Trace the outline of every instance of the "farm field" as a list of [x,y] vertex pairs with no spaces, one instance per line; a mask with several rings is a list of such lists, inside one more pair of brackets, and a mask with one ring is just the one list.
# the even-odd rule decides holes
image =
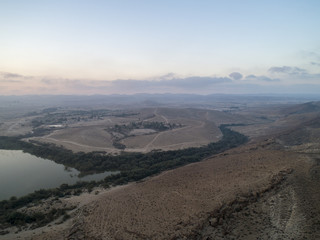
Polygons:
[[[132,152],[149,152],[153,150],[173,150],[204,146],[212,142],[216,142],[220,140],[222,135],[218,127],[220,124],[229,123],[251,122],[253,121],[242,116],[214,110],[207,110],[187,108],[188,109],[166,108],[150,108],[146,109],[124,110],[115,111],[99,110],[94,113],[83,111],[66,111],[56,110],[46,114],[41,114],[31,117],[12,120],[3,124],[2,135],[13,136],[11,135],[27,134],[28,129],[30,133],[33,125],[33,131],[39,131],[41,136],[33,136],[24,139],[27,141],[35,141],[48,143],[52,143],[58,146],[62,146],[75,152],[81,152],[102,151],[113,154],[123,151]],[[7,129],[8,125],[11,130],[9,135]]]

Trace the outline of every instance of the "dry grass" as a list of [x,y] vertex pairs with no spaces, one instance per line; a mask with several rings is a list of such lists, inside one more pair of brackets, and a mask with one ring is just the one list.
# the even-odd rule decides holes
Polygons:
[[136,136],[125,136],[120,142],[126,146],[126,151],[144,152],[148,152],[155,149],[170,150],[192,147],[197,147],[205,145],[209,143],[219,141],[222,135],[216,122],[220,123],[224,117],[225,122],[229,122],[236,121],[235,116],[221,112],[208,110],[188,109],[154,108],[156,109],[141,109],[138,115],[123,117],[111,117],[98,120],[77,122],[64,129],[58,130],[44,137],[33,138],[39,141],[48,142],[63,146],[76,152],[81,151],[87,152],[94,151],[119,152],[113,145],[113,139],[110,132],[105,131],[116,124],[121,125],[136,121],[152,121],[182,125],[181,127],[161,132],[152,133],[151,130],[138,129]]
[[53,138],[57,140],[75,142],[84,145],[89,145],[97,147],[112,147],[111,135],[106,131],[105,131],[103,127],[97,126],[93,126],[91,127],[69,128],[55,132],[52,134],[50,134],[49,138]]
[[107,151],[111,152],[115,150],[112,144],[112,139],[110,134],[106,131],[105,131],[103,126],[84,126],[82,127],[76,127],[63,129],[61,130],[57,130],[50,134],[46,136],[42,137],[35,137],[30,139],[44,142],[53,143],[57,145],[61,145],[68,149],[70,149],[76,152],[79,151],[87,152],[94,151]]
[[[301,226],[309,231],[311,237],[319,222],[315,216],[319,216],[319,193],[318,189],[319,165],[311,168],[305,154],[310,150],[318,150],[319,130],[313,129],[311,125],[276,140],[258,141],[226,152],[203,161],[165,172],[157,176],[149,178],[142,182],[130,184],[104,193],[92,201],[87,201],[78,211],[76,217],[62,228],[46,229],[44,233],[36,232],[30,239],[185,239],[203,227],[213,212],[237,197],[251,193],[257,197],[257,192],[262,192],[271,187],[273,177],[283,170],[294,169],[292,181],[295,185],[291,185],[275,195],[270,197],[258,207],[254,204],[241,213],[232,215],[241,226],[235,229],[237,236],[243,233],[243,226],[248,226],[246,234],[242,239],[247,239],[250,234],[253,240],[261,237],[266,239],[270,231],[281,231],[283,220],[287,220],[284,230],[295,236],[295,229],[301,230]],[[163,147],[171,143],[181,144],[183,140],[190,138],[197,142],[208,137],[207,132],[212,131],[210,136],[218,136],[215,124],[237,120],[232,117],[227,118],[225,113],[215,116],[215,112],[185,109],[177,111],[173,109],[150,109],[143,112],[144,116],[155,114],[154,119],[185,124],[183,128],[155,134],[139,136],[126,139],[132,148]],[[254,125],[235,127],[243,132],[255,137],[266,135],[294,126],[299,122],[313,118],[317,115],[301,115],[278,118],[281,114],[272,111],[273,123],[270,119],[258,121],[255,117],[249,117]],[[266,232],[261,232],[261,228],[256,227],[266,225],[265,221],[260,221],[258,214],[266,216],[269,221],[277,222]],[[296,138],[304,134],[303,145],[295,145]],[[307,215],[306,222],[297,229],[296,224]],[[292,145],[290,149],[283,150],[279,143]],[[224,231],[231,230],[230,225],[220,224]],[[302,207],[304,215],[300,216],[296,206]],[[265,203],[271,206],[266,212]],[[258,112],[262,117],[266,112]],[[256,231],[255,235],[249,232],[252,230]],[[274,238],[281,237],[270,234]],[[294,188],[295,194],[290,190]]]
[[88,239],[167,239],[190,234],[199,224],[205,220],[214,209],[231,200],[238,194],[265,189],[270,185],[271,178],[280,171],[290,167],[294,164],[295,154],[281,151],[263,149],[255,146],[252,150],[248,147],[235,150],[223,155],[177,169],[165,172],[144,182],[131,185],[103,194],[100,199],[87,206],[84,210],[86,214],[76,224],[80,225],[82,235]]
[[21,118],[11,119],[7,121],[3,122],[0,122],[0,135],[3,136],[14,136],[26,134],[32,131],[32,128],[30,124],[28,123],[33,119],[30,117],[28,118]]

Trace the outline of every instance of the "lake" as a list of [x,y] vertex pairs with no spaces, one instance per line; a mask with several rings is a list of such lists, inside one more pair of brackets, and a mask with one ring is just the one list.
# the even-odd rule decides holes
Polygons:
[[12,196],[22,196],[40,189],[45,189],[59,187],[62,183],[73,184],[79,181],[84,181],[101,180],[110,175],[120,173],[118,172],[107,172],[89,175],[82,177],[78,177],[79,172],[75,169],[71,168],[66,169],[64,165],[55,163],[53,161],[37,157],[19,150],[0,150],[0,200],[8,199]]

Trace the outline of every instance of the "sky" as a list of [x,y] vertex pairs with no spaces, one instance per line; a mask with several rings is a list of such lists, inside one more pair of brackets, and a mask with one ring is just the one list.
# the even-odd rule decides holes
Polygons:
[[151,93],[196,93],[201,94],[224,93],[292,93],[315,94],[320,92],[320,1],[316,0],[260,0],[219,0],[161,0],[103,0],[0,0],[0,95],[49,94],[129,94],[146,92]]

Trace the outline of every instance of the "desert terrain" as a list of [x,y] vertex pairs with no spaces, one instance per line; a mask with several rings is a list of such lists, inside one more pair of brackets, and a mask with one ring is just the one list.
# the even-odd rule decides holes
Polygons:
[[[249,143],[209,157],[201,161],[163,172],[140,181],[106,189],[96,188],[91,193],[85,192],[79,196],[65,197],[58,200],[51,199],[43,202],[43,209],[48,204],[60,204],[74,207],[69,213],[70,219],[62,222],[60,218],[48,225],[35,229],[22,229],[12,228],[8,234],[1,235],[0,239],[153,239],[320,239],[319,221],[320,211],[318,201],[320,197],[319,184],[320,111],[318,102],[286,106],[268,106],[261,108],[252,107],[233,111],[220,111],[209,109],[185,108],[180,109],[163,107],[135,109],[125,116],[123,111],[117,116],[100,117],[91,121],[82,120],[72,123],[68,123],[68,127],[50,130],[47,134],[30,139],[40,141],[49,141],[76,151],[84,151],[101,150],[113,152],[119,151],[109,139],[114,139],[114,132],[126,136],[117,141],[126,146],[125,150],[147,152],[157,149],[166,150],[200,146],[209,142],[218,141],[222,137],[217,126],[221,124],[235,124],[231,128],[250,137]],[[163,131],[142,127],[144,122],[162,123]],[[113,131],[116,123],[128,127],[122,132]],[[134,122],[138,128],[128,128]]]
[[244,146],[187,166],[168,171],[139,183],[133,183],[110,190],[104,190],[99,194],[83,194],[81,199],[77,204],[75,196],[63,201],[73,202],[77,207],[72,214],[73,218],[62,224],[47,226],[39,229],[24,231],[3,236],[3,240],[12,237],[27,239],[280,239],[318,239],[319,235],[318,223],[319,209],[318,205],[319,193],[318,159],[308,154],[282,149],[274,139],[269,140]]

